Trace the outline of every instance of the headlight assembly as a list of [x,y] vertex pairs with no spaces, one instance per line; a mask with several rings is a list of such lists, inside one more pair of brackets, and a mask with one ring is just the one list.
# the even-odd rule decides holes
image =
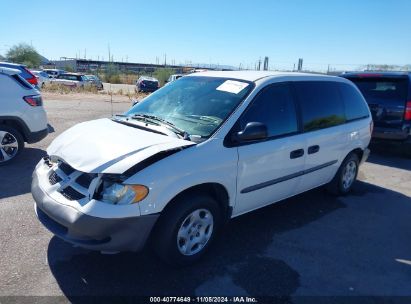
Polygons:
[[126,205],[140,202],[148,195],[149,191],[147,187],[142,185],[126,185],[119,182],[103,181],[102,185],[102,189],[99,196],[101,201],[106,203],[120,205]]

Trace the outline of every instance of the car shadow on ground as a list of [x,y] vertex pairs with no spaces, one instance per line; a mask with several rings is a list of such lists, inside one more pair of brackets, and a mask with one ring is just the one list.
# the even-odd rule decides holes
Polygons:
[[35,148],[25,148],[18,157],[9,164],[0,167],[0,199],[2,199],[28,193],[31,191],[31,187],[32,173],[36,165],[42,157],[46,156],[46,152],[43,150]]
[[[368,162],[380,165],[406,170],[411,170],[411,156],[405,154],[403,149],[397,145],[393,146],[388,144],[372,144],[370,147],[371,153],[367,161]],[[407,151],[410,153],[411,155],[411,151]]]
[[[49,266],[63,293],[72,301],[78,301],[78,296],[113,296],[210,295],[226,295],[279,296],[286,299],[295,292],[299,285],[299,273],[284,262],[267,256],[264,252],[278,234],[302,227],[346,206],[341,200],[326,193],[322,187],[279,203],[272,205],[234,219],[226,225],[222,234],[205,258],[197,264],[188,267],[176,269],[161,263],[148,248],[139,253],[123,253],[115,255],[105,255],[73,247],[55,237],[51,239],[48,249],[48,260]],[[381,193],[387,190],[362,182],[356,182],[353,192],[353,198],[370,193]]]

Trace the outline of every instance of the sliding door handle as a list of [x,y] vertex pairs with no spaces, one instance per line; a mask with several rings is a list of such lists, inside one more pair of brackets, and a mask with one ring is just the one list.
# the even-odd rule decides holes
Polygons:
[[295,150],[291,152],[290,153],[290,159],[294,159],[302,157],[304,154],[304,149],[297,149],[299,150]]
[[310,146],[308,149],[308,154],[313,154],[319,152],[320,148],[320,146],[318,145],[312,145],[314,146]]

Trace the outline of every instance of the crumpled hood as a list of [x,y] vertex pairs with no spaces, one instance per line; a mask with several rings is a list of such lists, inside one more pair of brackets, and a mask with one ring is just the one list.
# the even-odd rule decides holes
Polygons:
[[49,156],[55,156],[63,160],[75,169],[83,172],[92,173],[122,173],[131,167],[145,159],[160,152],[195,144],[193,142],[154,133],[117,123],[105,118],[78,124],[64,132],[54,140],[47,150]]

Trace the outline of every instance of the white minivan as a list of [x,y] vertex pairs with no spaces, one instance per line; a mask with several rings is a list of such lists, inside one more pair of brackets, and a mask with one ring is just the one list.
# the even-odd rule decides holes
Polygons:
[[62,239],[75,245],[104,252],[133,251],[141,249],[148,239],[159,256],[167,262],[183,265],[195,261],[204,254],[225,222],[229,219],[323,185],[336,194],[345,194],[349,192],[357,176],[359,166],[369,155],[368,146],[373,125],[367,104],[358,89],[348,80],[336,77],[298,73],[236,71],[232,72],[205,72],[188,75],[162,88],[135,105],[127,113],[108,119],[100,119],[79,124],[61,134],[48,148],[48,156],[40,161],[33,174],[32,191],[38,218],[49,230]]

